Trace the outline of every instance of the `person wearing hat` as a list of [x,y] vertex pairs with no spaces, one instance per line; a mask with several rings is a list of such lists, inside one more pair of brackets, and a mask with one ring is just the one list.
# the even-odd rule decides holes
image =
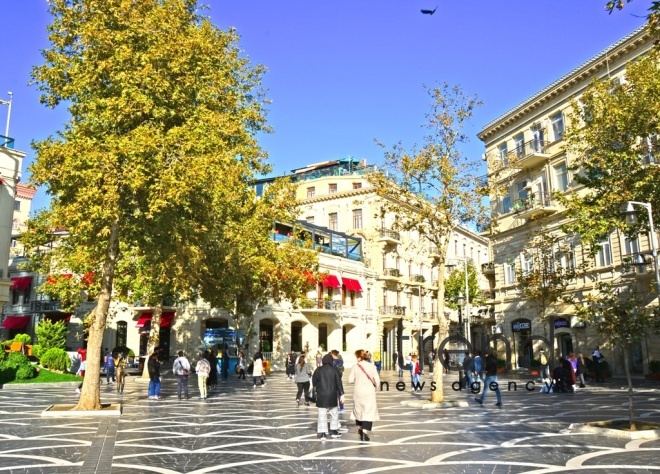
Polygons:
[[[312,382],[316,392],[316,403],[318,410],[317,435],[322,441],[326,440],[328,435],[332,438],[337,438],[341,437],[339,430],[340,426],[339,422],[338,403],[337,393],[340,394],[339,401],[344,402],[344,391],[342,381],[339,372],[333,365],[334,357],[330,352],[322,357],[322,365],[313,373]],[[330,414],[330,428],[328,431],[328,414]]]

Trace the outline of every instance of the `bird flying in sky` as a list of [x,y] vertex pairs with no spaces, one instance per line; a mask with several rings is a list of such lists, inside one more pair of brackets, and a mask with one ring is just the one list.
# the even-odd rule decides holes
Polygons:
[[433,15],[437,9],[437,5],[436,8],[432,10],[428,9],[421,9],[422,14],[424,14]]

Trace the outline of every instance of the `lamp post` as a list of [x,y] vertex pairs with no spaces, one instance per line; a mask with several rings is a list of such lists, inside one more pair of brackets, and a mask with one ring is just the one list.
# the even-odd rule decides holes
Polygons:
[[[466,338],[469,344],[471,344],[470,309],[469,286],[468,263],[468,259],[456,257],[455,259],[459,261],[463,261],[464,265],[465,285],[465,297],[463,301],[463,297],[462,293],[459,293],[458,302],[459,306],[463,306],[463,302],[465,303],[464,316],[465,314],[464,320],[465,328],[463,328],[466,333]],[[454,265],[447,265],[452,267],[456,265]]]
[[419,327],[418,338],[419,358],[420,370],[424,369],[423,368],[424,354],[423,347],[423,327],[422,329],[423,321],[424,309],[422,305],[422,290],[421,285],[418,285],[419,316]]
[[658,260],[658,252],[655,232],[652,215],[652,207],[650,203],[637,202],[633,201],[628,201],[625,205],[623,212],[625,214],[627,223],[632,224],[637,224],[637,212],[634,208],[634,206],[639,206],[643,207],[647,210],[649,223],[649,236],[653,259],[654,261],[654,266],[656,285],[656,291],[657,297],[660,301],[660,274]]

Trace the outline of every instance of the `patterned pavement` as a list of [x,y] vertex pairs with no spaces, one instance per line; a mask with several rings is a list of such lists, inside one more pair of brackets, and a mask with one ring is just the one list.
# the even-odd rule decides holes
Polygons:
[[[0,473],[105,473],[120,474],[153,473],[171,474],[186,473],[346,473],[363,474],[385,472],[418,474],[433,473],[633,473],[660,472],[660,440],[632,440],[567,432],[570,423],[626,417],[627,397],[619,381],[582,389],[574,394],[540,394],[537,383],[534,391],[524,390],[525,379],[518,379],[518,391],[503,391],[503,408],[494,407],[495,395],[489,394],[483,407],[473,401],[474,395],[450,389],[455,376],[445,382],[446,399],[470,402],[468,407],[425,409],[404,406],[400,402],[429,397],[430,379],[425,377],[426,385],[422,392],[398,391],[394,386],[400,379],[391,371],[381,373],[391,387],[378,396],[381,421],[376,422],[371,443],[361,442],[350,421],[351,387],[347,386],[347,412],[341,415],[342,424],[350,430],[340,439],[321,442],[316,438],[316,408],[295,405],[295,385],[282,374],[272,374],[263,388],[231,378],[219,386],[206,402],[197,399],[196,383],[190,383],[190,400],[178,401],[175,381],[170,374],[163,377],[163,401],[146,400],[147,385],[129,376],[124,396],[116,397],[114,385],[103,385],[103,402],[121,401],[124,415],[113,418],[42,418],[39,413],[53,403],[74,403],[77,397],[73,388],[32,388],[0,390]],[[645,383],[636,392],[636,413],[643,420],[660,422],[660,385]],[[501,383],[515,379],[501,376]]]

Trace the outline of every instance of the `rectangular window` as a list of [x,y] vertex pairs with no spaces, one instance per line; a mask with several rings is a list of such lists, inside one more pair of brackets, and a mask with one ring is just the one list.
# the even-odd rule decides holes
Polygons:
[[567,170],[566,163],[562,163],[554,167],[556,180],[557,189],[560,191],[566,191],[568,187],[568,175]]
[[525,199],[528,195],[529,189],[527,180],[524,180],[524,181],[517,183],[517,187],[518,199]]
[[338,218],[337,213],[330,213],[329,216],[329,229],[334,230],[338,230]]
[[507,161],[507,156],[508,152],[507,143],[505,142],[498,146],[498,156],[500,160],[504,163],[508,162]]
[[502,213],[506,213],[510,212],[511,208],[511,199],[510,195],[509,195],[502,197]]
[[21,202],[19,200],[15,200],[14,203],[14,210],[16,211],[20,211],[21,207]]
[[19,304],[19,298],[20,290],[13,290],[12,293],[12,305],[16,305]]
[[361,189],[362,187],[362,183],[360,182],[354,182],[352,186],[354,190],[355,189]]
[[522,264],[522,269],[525,274],[527,274],[533,271],[534,269],[534,264],[532,255],[523,253],[521,256]]
[[354,210],[353,211],[353,229],[361,229],[362,227],[362,210],[360,209],[356,209]]
[[554,139],[557,140],[563,138],[564,132],[564,123],[563,116],[562,112],[559,112],[550,117],[553,133]]
[[606,238],[597,244],[601,247],[596,255],[596,267],[604,267],[612,265],[612,259],[611,244],[608,236]]
[[625,248],[624,255],[628,255],[635,254],[639,253],[640,249],[639,240],[638,238],[632,239],[631,239],[627,236],[625,236]]
[[315,197],[315,187],[308,187],[307,190],[307,198],[311,198]]
[[26,305],[30,304],[31,297],[31,293],[32,289],[30,284],[24,291],[23,300],[23,304]]
[[514,137],[514,141],[516,153],[516,157],[520,158],[524,156],[524,134],[522,133]]
[[332,194],[337,193],[337,185],[336,183],[332,183],[330,184],[329,185],[329,194]]
[[510,285],[515,283],[516,281],[515,268],[515,264],[513,263],[505,262],[504,265],[504,272],[505,284]]

